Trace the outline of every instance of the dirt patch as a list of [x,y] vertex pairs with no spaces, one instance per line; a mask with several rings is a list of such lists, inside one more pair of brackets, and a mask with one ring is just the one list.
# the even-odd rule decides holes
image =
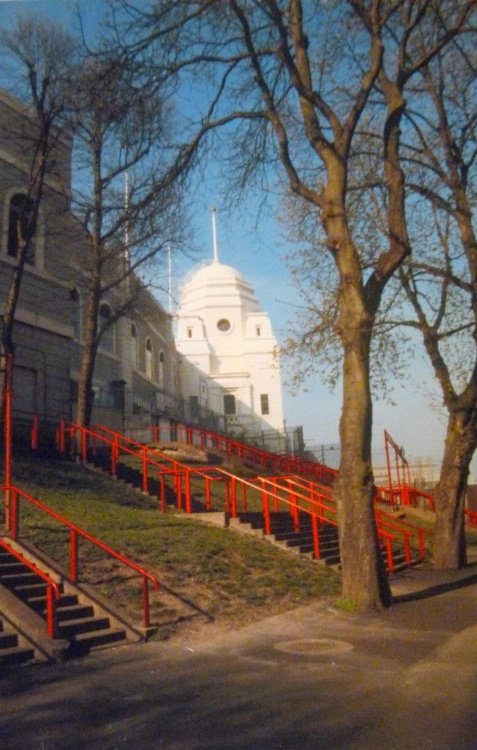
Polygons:
[[180,462],[187,463],[197,463],[208,464],[212,462],[217,463],[218,457],[197,446],[193,446],[179,441],[164,443],[165,442],[150,444],[148,447],[156,450]]

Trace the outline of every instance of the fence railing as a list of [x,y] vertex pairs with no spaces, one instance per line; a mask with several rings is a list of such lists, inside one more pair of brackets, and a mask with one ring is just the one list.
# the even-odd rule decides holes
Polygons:
[[[224,508],[233,518],[237,517],[239,510],[248,511],[249,497],[253,493],[255,502],[259,496],[263,516],[265,534],[271,534],[271,509],[277,511],[284,506],[294,519],[295,527],[299,531],[300,513],[310,516],[313,539],[313,552],[315,559],[320,557],[319,527],[324,524],[337,527],[336,508],[333,502],[330,486],[294,475],[283,475],[271,477],[260,476],[255,479],[245,479],[219,466],[193,468],[168,456],[156,448],[144,444],[122,435],[104,426],[97,426],[93,429],[63,424],[60,428],[60,441],[65,449],[65,434],[73,441],[80,439],[82,459],[86,461],[89,454],[95,450],[96,441],[110,449],[110,471],[115,476],[121,452],[136,458],[141,467],[143,492],[147,492],[151,471],[156,472],[159,480],[159,502],[161,510],[165,511],[165,478],[173,476],[177,507],[190,514],[192,507],[192,478],[199,478],[204,481],[205,507],[210,510],[212,505],[211,488],[214,482],[225,483]],[[403,547],[406,564],[412,564],[411,541],[415,537],[420,559],[425,556],[424,531],[409,524],[401,524],[380,511],[376,517],[378,534],[386,551],[388,569],[391,573],[395,569],[393,544],[399,542]],[[185,427],[186,432],[184,443],[193,444],[195,428]],[[212,439],[209,431],[202,431],[198,436],[201,441],[201,447],[207,447],[207,441]]]
[[47,632],[50,638],[55,638],[57,634],[57,626],[56,603],[60,595],[60,587],[58,583],[54,581],[51,577],[4,540],[0,538],[0,547],[6,551],[30,570],[44,580],[47,586],[46,593],[46,614]]
[[[323,481],[330,484],[334,481],[337,471],[318,462],[290,455],[278,454],[271,452],[205,428],[190,425],[176,424],[171,435],[171,429],[169,425],[153,426],[149,429],[149,441],[156,444],[162,440],[175,440],[207,450],[214,450],[230,458],[235,456],[256,468],[265,468],[280,472],[299,473],[307,475],[318,481]],[[144,437],[145,431],[142,427],[138,432]],[[128,430],[130,435],[134,435],[134,430]]]
[[81,460],[85,462],[97,452],[102,445],[110,450],[110,474],[116,478],[121,454],[127,456],[138,464],[141,475],[141,488],[144,493],[149,493],[151,479],[155,477],[159,482],[158,501],[164,512],[166,504],[166,494],[165,481],[166,477],[172,477],[179,508],[191,513],[191,478],[203,480],[206,493],[210,496],[210,474],[202,468],[193,468],[153,448],[114,431],[103,425],[87,428],[74,424],[67,424],[61,421],[58,431],[58,446],[60,451],[65,452],[74,444],[79,452]]
[[435,503],[432,493],[406,484],[395,485],[391,486],[381,486],[377,487],[379,500],[392,505],[415,506],[420,501],[426,504],[429,510],[435,511]]
[[[331,491],[328,487],[315,485],[311,482],[303,481],[298,477],[281,477],[265,478],[261,477],[261,481],[264,486],[272,486],[276,496],[278,492],[287,494],[292,507],[296,530],[299,530],[300,520],[299,512],[309,512],[313,517],[313,540],[315,551],[319,543],[318,530],[314,528],[322,523],[328,523],[338,527],[336,506],[332,500]],[[413,539],[421,561],[425,559],[425,536],[428,532],[420,527],[397,521],[382,511],[376,509],[375,514],[378,536],[381,540],[386,551],[387,565],[389,572],[394,572],[395,567],[393,543],[398,543],[402,546],[406,565],[411,565],[413,561],[411,545]],[[281,493],[280,500],[285,499]]]
[[83,538],[140,575],[143,580],[142,594],[143,604],[143,622],[145,628],[150,628],[149,590],[149,582],[157,592],[159,588],[159,581],[153,574],[146,570],[69,520],[45,504],[30,495],[15,485],[2,488],[9,492],[10,510],[8,530],[12,539],[19,540],[21,501],[28,503],[54,519],[62,525],[69,529],[69,580],[73,583],[78,583],[79,571],[78,538]]

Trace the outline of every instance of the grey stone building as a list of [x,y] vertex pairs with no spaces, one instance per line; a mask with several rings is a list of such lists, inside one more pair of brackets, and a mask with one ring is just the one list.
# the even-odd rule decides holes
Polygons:
[[[82,351],[84,306],[88,280],[87,239],[71,208],[71,141],[62,135],[56,138],[41,203],[39,220],[30,256],[25,269],[15,321],[14,418],[18,423],[31,421],[33,415],[52,425],[60,418],[73,419]],[[169,315],[147,289],[141,287],[137,278],[131,278],[123,283],[136,286],[135,302],[125,314],[109,327],[101,341],[96,359],[93,389],[95,394],[93,419],[117,427],[134,426],[182,416],[177,358]],[[19,205],[26,200],[31,167],[32,123],[26,106],[5,92],[0,92],[0,316],[4,311],[6,298],[18,251],[13,229]],[[113,317],[119,301],[124,298],[125,289],[112,288],[101,302],[100,318]]]

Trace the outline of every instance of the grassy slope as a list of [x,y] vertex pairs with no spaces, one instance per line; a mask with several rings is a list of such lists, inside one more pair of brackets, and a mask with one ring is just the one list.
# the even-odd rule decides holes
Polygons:
[[[166,636],[177,629],[177,623],[194,617],[204,623],[204,617],[196,614],[200,610],[219,622],[246,622],[339,592],[340,581],[337,574],[310,561],[298,559],[275,548],[264,540],[255,540],[226,529],[213,528],[171,511],[161,515],[155,502],[102,475],[69,463],[31,459],[15,461],[14,480],[19,486],[92,534],[153,572],[172,592],[152,596],[152,618],[159,626],[159,633]],[[87,542],[80,542],[80,569],[82,577],[115,603],[134,611],[138,622],[141,604],[140,581],[121,565],[116,563]],[[22,502],[21,525],[23,535],[67,567],[68,533],[54,520]]]

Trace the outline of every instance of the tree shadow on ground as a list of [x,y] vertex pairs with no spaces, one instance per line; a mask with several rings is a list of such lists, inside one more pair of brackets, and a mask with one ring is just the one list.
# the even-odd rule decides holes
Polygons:
[[[468,565],[466,569],[476,571],[476,572],[466,577],[460,578],[457,580],[450,580],[431,585],[418,591],[415,591],[404,594],[398,594],[393,596],[393,603],[397,604],[414,601],[422,600],[438,596],[442,594],[469,587],[477,584],[477,566],[476,564]],[[455,571],[450,572],[455,573]]]

